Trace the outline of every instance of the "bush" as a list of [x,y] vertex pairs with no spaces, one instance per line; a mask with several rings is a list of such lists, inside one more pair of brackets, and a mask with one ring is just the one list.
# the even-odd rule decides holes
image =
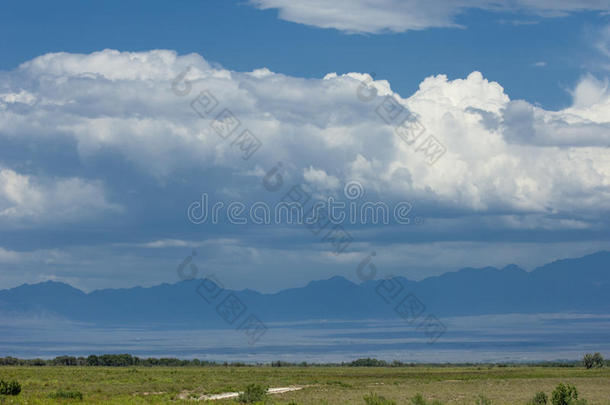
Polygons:
[[72,399],[81,400],[83,399],[83,395],[80,391],[66,390],[60,389],[55,392],[50,394],[50,397],[54,399]]
[[569,384],[565,385],[561,382],[555,389],[552,394],[552,405],[573,405],[582,402],[578,402],[578,392],[575,386]]
[[599,352],[595,352],[593,356],[594,367],[602,368],[603,367],[605,362],[603,357]]
[[604,360],[602,355],[598,352],[593,354],[589,353],[585,354],[583,358],[583,364],[587,369],[596,368],[600,368],[604,366]]
[[15,396],[19,394],[21,391],[21,386],[18,382],[14,380],[12,381],[8,381],[0,380],[0,395],[11,395]]
[[363,398],[364,400],[367,405],[396,405],[396,402],[392,400],[389,400],[382,396],[380,396],[375,393],[370,393],[372,394],[366,395]]
[[492,401],[490,399],[483,395],[479,395],[477,399],[476,400],[476,405],[491,405],[492,403]]
[[[428,405],[428,403],[422,395],[423,394],[416,394],[411,400],[412,404],[415,405]],[[431,404],[432,405],[442,405],[442,402],[441,402],[437,400],[433,400]]]
[[243,392],[238,396],[238,401],[244,403],[250,403],[254,402],[261,401],[266,398],[267,392],[267,388],[262,386],[258,384],[249,384]]
[[421,394],[417,393],[411,400],[412,404],[415,405],[426,405],[426,401]]
[[533,398],[529,403],[529,405],[546,405],[548,402],[548,397],[544,392],[540,391],[541,392],[536,393]]

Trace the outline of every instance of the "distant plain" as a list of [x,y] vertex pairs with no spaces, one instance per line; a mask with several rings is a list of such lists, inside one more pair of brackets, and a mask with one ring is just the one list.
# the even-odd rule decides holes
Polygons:
[[[504,367],[483,365],[470,367],[432,367],[426,366],[387,368],[379,367],[274,367],[266,366],[244,367],[154,367],[150,368],[140,367],[109,368],[103,367],[24,367],[8,366],[0,367],[0,378],[20,380],[23,392],[17,397],[4,397],[4,404],[44,404],[71,403],[75,400],[59,400],[51,398],[51,394],[59,389],[80,391],[83,395],[83,403],[100,404],[140,404],[195,403],[190,399],[181,400],[180,397],[194,398],[203,394],[242,390],[247,384],[256,383],[271,387],[298,385],[305,386],[303,390],[271,396],[267,400],[267,404],[287,404],[293,401],[297,404],[364,404],[363,396],[373,392],[402,404],[409,404],[412,397],[419,393],[429,400],[439,400],[446,404],[474,404],[478,395],[485,395],[494,405],[525,404],[538,391],[545,391],[548,396],[559,382],[568,382],[577,386],[581,398],[587,399],[589,405],[610,405],[610,369],[585,370],[581,367]],[[219,400],[216,404],[234,404],[236,400]]]

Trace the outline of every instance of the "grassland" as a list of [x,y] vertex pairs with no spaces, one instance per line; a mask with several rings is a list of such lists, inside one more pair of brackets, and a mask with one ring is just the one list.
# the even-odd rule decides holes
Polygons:
[[[0,403],[13,404],[42,404],[75,403],[79,400],[54,399],[50,396],[59,389],[81,391],[84,398],[82,403],[99,404],[135,404],[196,403],[179,397],[197,397],[203,394],[242,390],[248,383],[256,383],[271,387],[279,387],[295,385],[306,386],[303,390],[270,397],[266,404],[287,404],[293,401],[298,404],[364,404],[363,395],[373,392],[407,405],[416,393],[422,393],[426,398],[439,400],[446,404],[474,404],[478,395],[482,394],[491,399],[493,404],[524,404],[538,391],[544,391],[549,395],[559,382],[573,383],[590,405],[610,403],[610,368],[587,370],[580,368],[522,367],[483,366],[479,367],[405,367],[395,368],[373,367],[222,367],[128,367],[124,368],[90,367],[60,367],[56,366],[34,367],[0,366],[0,379],[17,380],[23,385],[20,396],[0,398]],[[220,400],[214,404],[235,404],[235,400]]]

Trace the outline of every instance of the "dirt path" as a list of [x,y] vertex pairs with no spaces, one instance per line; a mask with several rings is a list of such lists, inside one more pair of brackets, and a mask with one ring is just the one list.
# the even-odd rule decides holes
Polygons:
[[[227,392],[225,393],[213,394],[209,394],[200,396],[197,400],[202,401],[226,399],[233,398],[237,398],[241,392]],[[295,391],[303,389],[303,387],[293,386],[288,387],[283,387],[269,388],[267,392],[269,394],[279,394],[287,392]],[[185,398],[180,399],[187,399],[185,395]]]

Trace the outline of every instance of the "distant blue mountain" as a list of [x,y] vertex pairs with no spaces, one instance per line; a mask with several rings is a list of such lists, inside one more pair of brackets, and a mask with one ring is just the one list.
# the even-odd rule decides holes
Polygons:
[[[263,294],[252,290],[234,291],[224,290],[209,303],[196,291],[206,291],[199,279],[184,281],[172,285],[164,284],[148,288],[108,289],[85,293],[66,284],[52,281],[31,285],[25,284],[15,288],[0,291],[0,312],[17,316],[49,314],[71,320],[106,325],[157,325],[161,328],[179,325],[197,327],[227,327],[226,323],[217,312],[217,305],[232,293],[245,305],[247,313],[253,313],[266,322],[282,321],[387,319],[399,316],[393,309],[401,298],[412,293],[426,308],[426,312],[439,316],[555,312],[610,313],[610,252],[603,251],[580,258],[556,261],[528,272],[514,265],[500,269],[489,267],[480,269],[468,268],[415,282],[399,277],[389,280],[371,280],[358,285],[340,277],[311,282],[305,287],[289,289],[271,294]],[[403,290],[388,304],[383,297],[389,300],[388,291]]]

